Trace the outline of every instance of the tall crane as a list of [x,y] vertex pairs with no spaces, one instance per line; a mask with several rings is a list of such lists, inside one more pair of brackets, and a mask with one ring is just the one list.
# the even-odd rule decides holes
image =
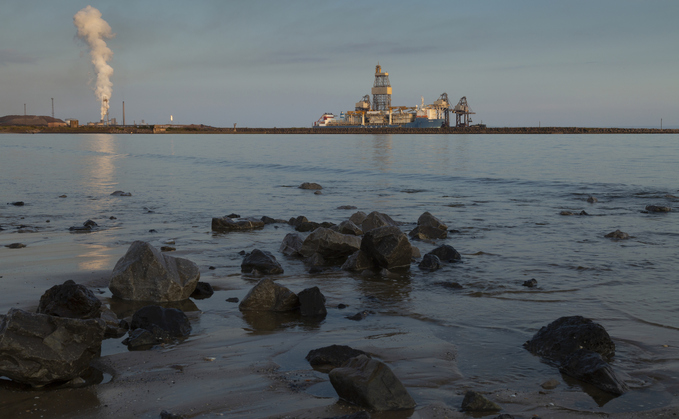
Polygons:
[[467,100],[465,96],[460,99],[457,105],[453,108],[453,112],[456,116],[456,127],[469,127],[472,121],[469,115],[475,114],[468,105]]
[[391,104],[391,98],[392,90],[387,72],[382,72],[379,62],[376,67],[374,85],[371,92],[373,95],[373,110],[380,111],[389,111]]

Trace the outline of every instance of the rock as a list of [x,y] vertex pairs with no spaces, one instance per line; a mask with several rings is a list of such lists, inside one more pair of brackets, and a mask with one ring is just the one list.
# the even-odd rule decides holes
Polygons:
[[597,198],[593,196],[589,196],[587,199],[587,202],[590,203],[594,203],[598,202],[598,199]]
[[163,252],[167,252],[176,251],[176,248],[171,246],[161,246],[160,250]]
[[128,337],[122,341],[122,344],[126,345],[130,351],[147,350],[160,343],[154,335],[149,331],[145,329],[135,329],[130,332]]
[[427,270],[432,271],[440,269],[442,266],[439,258],[435,255],[429,253],[424,256],[422,260],[419,264],[418,267],[423,270]]
[[24,201],[17,201],[9,203],[10,205],[17,206],[23,206],[25,205]]
[[48,290],[41,296],[37,311],[38,313],[61,317],[85,319],[100,318],[100,309],[102,305],[101,301],[86,287],[71,280],[67,280],[61,285],[55,285]]
[[628,387],[623,381],[619,379],[610,365],[604,361],[599,353],[585,349],[579,349],[564,360],[560,368],[561,372],[579,380],[593,385],[602,390],[615,395],[621,395],[628,391]]
[[211,227],[213,231],[219,232],[244,231],[256,229],[264,227],[264,222],[260,220],[254,219],[247,219],[239,220],[235,221],[227,216],[219,218],[212,218],[212,225]]
[[178,414],[174,414],[169,412],[165,410],[162,410],[160,414],[160,419],[182,419],[186,418],[182,415]]
[[447,238],[447,231],[443,230],[430,226],[422,225],[424,226],[418,226],[409,233],[409,235],[412,239],[419,240],[428,240],[443,239]]
[[307,265],[317,268],[323,266],[324,266],[328,263],[326,261],[321,254],[317,253],[314,253],[313,255],[305,259],[304,258],[304,263]]
[[198,281],[196,287],[190,297],[196,299],[205,299],[210,297],[214,294],[214,290],[209,283]]
[[110,194],[112,196],[131,196],[133,195],[129,192],[124,192],[120,190],[117,190]]
[[74,226],[69,228],[69,231],[91,231],[95,229],[98,225],[97,223],[93,221],[88,219],[86,222],[84,222],[82,226]]
[[303,223],[305,223],[309,221],[305,216],[300,216],[296,217],[292,217],[288,222],[291,226],[296,227],[297,227]]
[[303,232],[308,232],[313,231],[320,227],[321,226],[319,223],[307,221],[308,222],[302,222],[298,225],[295,228],[296,231]]
[[342,270],[349,271],[361,271],[374,268],[374,264],[372,260],[365,252],[359,250],[349,256],[345,262],[341,267]]
[[283,269],[271,252],[254,249],[253,251],[245,256],[241,265],[241,271],[244,273],[250,273],[256,270],[261,273],[267,275],[284,273]]
[[381,213],[374,211],[369,214],[361,224],[361,227],[364,233],[366,233],[371,230],[381,227],[390,226],[398,226],[398,223],[386,214]]
[[231,298],[227,298],[226,301],[229,302],[235,303],[239,302],[239,299],[236,297],[229,297]]
[[300,312],[302,316],[309,317],[322,317],[326,316],[327,312],[325,305],[326,299],[317,286],[305,289],[298,293],[298,295],[300,306]]
[[486,397],[479,393],[474,391],[467,391],[460,408],[464,411],[474,412],[478,412],[497,411],[502,410],[500,406],[493,402],[487,399]]
[[25,244],[21,243],[11,243],[11,244],[4,246],[10,249],[16,249],[28,247]]
[[371,311],[365,310],[361,312],[359,312],[351,316],[347,316],[344,318],[350,319],[348,320],[358,321],[362,320],[368,316],[370,314],[375,314]]
[[232,219],[236,219],[241,218],[240,214],[232,213],[226,216],[227,217]]
[[188,336],[192,330],[190,322],[187,316],[182,310],[171,308],[166,308],[156,305],[152,305],[141,308],[134,313],[130,327],[131,331],[142,329],[149,331],[157,343],[166,342],[170,342],[177,338],[182,338]]
[[625,240],[630,238],[629,234],[621,231],[619,229],[615,231],[607,234],[603,237],[610,238],[620,240]]
[[303,182],[299,187],[299,189],[314,190],[319,190],[323,189],[321,185],[316,183],[307,182]]
[[437,285],[443,286],[443,287],[456,290],[464,289],[464,287],[460,284],[457,282],[438,282]]
[[104,338],[119,338],[123,336],[127,333],[127,327],[123,327],[123,326],[115,313],[110,309],[104,306],[101,306],[100,311],[99,318],[105,322],[106,328]]
[[263,216],[261,219],[262,222],[266,225],[278,223],[284,223],[282,224],[288,223],[287,221],[279,219],[275,219],[267,216]]
[[447,263],[460,261],[461,257],[460,253],[455,250],[452,246],[448,245],[442,245],[428,253],[438,257],[441,262],[445,262]]
[[421,257],[421,253],[418,247],[412,246],[412,259],[417,259]]
[[303,257],[309,257],[316,253],[321,255],[325,259],[332,263],[332,261],[338,261],[341,263],[350,255],[358,250],[361,246],[361,239],[357,236],[342,234],[331,230],[327,228],[320,227],[314,231],[304,240],[299,252]]
[[342,234],[345,234],[358,236],[363,235],[363,231],[355,224],[349,220],[345,220],[339,224],[338,229],[337,231]]
[[140,241],[134,241],[127,252],[116,264],[113,270],[109,288],[114,296],[127,300],[160,302],[187,300],[195,289],[200,275],[198,265],[186,259],[173,257],[162,253],[146,242]]
[[573,212],[569,211],[565,211],[565,210],[560,212],[560,215],[565,216],[569,216],[573,215]]
[[337,207],[337,209],[346,210],[350,210],[357,209],[357,207],[355,206],[348,205],[345,205]]
[[551,379],[541,384],[541,386],[543,389],[550,390],[554,389],[560,385],[560,383],[558,380],[554,379]]
[[650,205],[645,207],[646,211],[651,212],[670,212],[671,210],[671,208],[666,206],[662,206]]
[[533,278],[532,279],[524,281],[522,285],[529,288],[536,287],[538,284],[537,280]]
[[281,312],[294,310],[298,308],[300,304],[297,295],[285,287],[275,283],[269,278],[265,278],[252,288],[244,298],[239,305],[239,310],[244,311],[268,311]]
[[[497,416],[492,419],[515,419],[515,417],[510,414],[501,414]],[[538,417],[533,417],[530,419],[541,419]]]
[[360,355],[349,360],[341,367],[333,369],[329,374],[330,381],[339,397],[351,403],[371,409],[382,411],[410,409],[414,408],[416,404],[403,385],[386,364],[363,355]]
[[284,238],[279,249],[280,252],[287,256],[295,256],[299,255],[299,251],[303,244],[304,239],[300,235],[296,233],[288,233]]
[[615,345],[603,326],[581,316],[572,316],[570,317],[561,317],[538,331],[531,340],[525,343],[524,347],[533,354],[541,356],[556,362],[560,362],[574,352],[582,348],[597,352],[608,360],[615,354]]
[[586,211],[582,210],[578,215],[584,216],[588,216],[589,215]]
[[314,369],[324,372],[328,372],[335,368],[341,367],[349,359],[360,355],[364,355],[370,357],[367,353],[344,345],[333,345],[325,347],[312,350],[307,354],[306,359]]
[[360,249],[381,268],[391,269],[396,268],[409,268],[411,262],[412,250],[411,245],[407,237],[398,227],[392,226],[370,229],[365,235],[360,245]]
[[325,419],[371,419],[371,415],[366,411],[360,411],[351,414],[331,417]]
[[368,217],[365,213],[361,211],[357,211],[357,212],[353,214],[349,217],[349,221],[353,222],[356,226],[361,226],[363,222]]
[[100,355],[102,341],[104,337],[105,328],[104,321],[97,319],[76,319],[52,316],[15,309],[11,309],[0,323],[0,376],[5,376],[17,382],[37,387],[56,382],[66,382],[78,377],[88,369],[91,361]]
[[318,190],[313,193],[316,195],[322,195],[322,192],[319,190]]

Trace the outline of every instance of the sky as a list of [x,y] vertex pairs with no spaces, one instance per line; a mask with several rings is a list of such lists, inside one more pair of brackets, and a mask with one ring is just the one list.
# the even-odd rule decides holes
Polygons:
[[0,16],[0,115],[24,114],[50,115],[53,97],[55,118],[74,118],[83,123],[99,120],[100,105],[93,92],[95,76],[87,45],[77,38],[72,16],[89,4],[100,11],[116,36],[105,41],[114,54],[109,62],[113,70],[110,116],[121,122],[123,100],[127,123],[169,123],[172,114],[174,123],[248,127],[309,127],[325,112],[349,111],[372,87],[377,62],[390,74],[393,106],[412,106],[435,101],[444,91],[455,104],[464,95],[473,111],[472,121],[498,127],[531,126],[650,127],[679,127],[679,0],[581,0],[558,1],[530,0],[436,1],[315,1],[141,0],[92,1],[60,0],[3,0]]

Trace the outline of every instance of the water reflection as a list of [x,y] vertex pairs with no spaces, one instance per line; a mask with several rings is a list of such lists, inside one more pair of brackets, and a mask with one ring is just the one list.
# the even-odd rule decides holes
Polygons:
[[89,244],[85,244],[86,250],[85,252],[77,256],[79,258],[78,267],[81,270],[107,270],[112,264],[114,257],[106,253],[109,249],[108,247],[101,245]]
[[381,135],[377,134],[373,136],[373,162],[376,168],[382,172],[389,172],[392,161],[392,150],[393,146],[391,134]]
[[138,310],[146,306],[153,305],[163,306],[161,307],[179,309],[185,312],[194,312],[199,310],[195,303],[189,299],[181,301],[169,302],[159,302],[137,301],[133,301],[123,300],[116,297],[112,297],[108,299],[111,309],[117,316],[120,319],[131,316]]
[[317,330],[323,322],[325,316],[319,317],[303,317],[297,309],[293,311],[283,312],[257,311],[246,311],[242,312],[243,318],[250,328],[245,330],[255,334],[268,333],[294,327],[300,327],[306,331]]
[[84,157],[84,163],[81,167],[81,181],[83,189],[92,194],[102,194],[108,192],[111,185],[117,185],[116,176],[116,168],[115,161],[118,155],[117,143],[114,136],[109,134],[98,134],[85,137],[87,143],[82,145],[81,147],[95,153]]

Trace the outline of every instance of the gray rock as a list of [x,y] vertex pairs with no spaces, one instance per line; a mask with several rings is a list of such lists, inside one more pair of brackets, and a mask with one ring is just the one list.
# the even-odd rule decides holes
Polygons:
[[319,190],[323,189],[321,185],[317,183],[309,182],[303,182],[299,187],[300,189],[313,190]]
[[525,348],[532,353],[557,362],[562,361],[576,351],[583,348],[597,352],[608,360],[615,354],[615,345],[603,326],[581,316],[572,316],[570,317],[562,317],[542,328],[534,335],[532,339],[524,344]]
[[359,355],[347,361],[342,367],[333,369],[329,374],[330,381],[339,397],[351,403],[374,410],[383,411],[411,409],[417,405],[400,381],[386,364],[363,355]]
[[284,238],[279,249],[280,252],[287,256],[298,256],[304,240],[299,234],[295,233],[288,233]]
[[441,230],[435,227],[426,225],[418,226],[409,233],[409,235],[412,239],[419,240],[430,240],[443,239],[447,238],[447,230]]
[[532,288],[537,286],[538,284],[537,280],[533,278],[532,279],[524,281],[522,285],[526,287]]
[[366,233],[371,230],[381,227],[390,226],[398,226],[398,223],[386,214],[381,213],[374,211],[367,215],[366,219],[361,223],[361,227],[364,233]]
[[105,334],[105,338],[119,338],[123,336],[127,333],[127,328],[121,326],[121,323],[116,314],[110,309],[104,306],[100,307],[100,313],[99,318],[105,322],[106,327]]
[[412,259],[417,259],[421,257],[421,253],[418,247],[412,246],[411,245],[412,249]]
[[356,206],[348,205],[343,205],[338,207],[337,208],[337,209],[346,210],[353,210],[358,208]]
[[251,218],[235,220],[227,216],[219,218],[212,218],[212,224],[211,226],[212,230],[220,233],[236,231],[244,231],[256,229],[264,227],[265,223],[261,220]]
[[425,212],[418,218],[417,223],[418,226],[426,226],[435,228],[446,232],[449,227],[439,220],[439,219],[428,212]]
[[200,275],[198,265],[186,259],[173,257],[162,253],[148,243],[140,241],[134,241],[127,252],[116,264],[113,270],[109,288],[114,296],[127,300],[158,302],[179,301],[188,299],[195,288]]
[[34,386],[43,386],[51,383],[69,381],[80,376],[88,369],[91,361],[100,355],[101,345],[106,328],[104,322],[98,319],[78,319],[59,317],[36,313],[31,313],[21,310],[11,309],[0,324],[0,376],[5,376],[17,382]]
[[659,206],[653,205],[649,205],[645,207],[646,211],[651,212],[670,212],[671,210],[671,208],[666,206]]
[[327,265],[328,263],[323,257],[320,253],[315,253],[309,257],[304,259],[304,263],[309,266],[314,267],[319,267]]
[[439,258],[435,255],[429,253],[425,255],[420,263],[419,263],[418,267],[423,270],[427,270],[432,271],[440,269],[442,266]]
[[276,259],[274,255],[267,251],[263,251],[255,248],[253,251],[245,256],[241,265],[241,271],[244,273],[249,273],[255,270],[265,275],[274,274],[281,274],[285,272]]
[[372,260],[364,251],[358,250],[349,256],[345,262],[341,267],[342,270],[349,271],[355,271],[360,272],[367,269],[371,269],[375,267],[375,266]]
[[356,226],[361,226],[363,222],[367,218],[367,214],[366,214],[362,211],[357,211],[357,212],[353,214],[349,217],[349,221],[353,222]]
[[619,240],[625,240],[630,238],[629,234],[621,231],[619,229],[615,231],[607,234],[603,237]]
[[573,212],[564,210],[560,212],[560,215],[565,216],[570,216],[574,215]]
[[314,369],[324,372],[328,372],[335,368],[341,367],[345,362],[352,358],[360,355],[371,356],[360,350],[354,349],[345,345],[332,345],[330,346],[324,347],[312,350],[307,354],[306,359]]
[[439,261],[448,263],[460,261],[461,257],[460,253],[455,250],[452,246],[448,245],[442,245],[428,253],[438,257],[441,260]]
[[474,391],[467,391],[460,408],[464,411],[475,412],[481,412],[498,411],[502,408],[495,403],[487,399],[486,397],[479,393]]
[[310,221],[304,216],[299,216],[297,217],[292,217],[288,222],[291,226],[296,227],[303,223]]
[[239,304],[239,310],[244,311],[268,311],[281,312],[294,310],[298,308],[300,304],[297,295],[285,287],[275,283],[269,277],[261,280],[258,284],[253,287]]
[[112,196],[131,196],[133,195],[129,192],[124,192],[120,190],[117,190],[110,194]]
[[391,226],[386,227],[381,227],[368,231],[361,242],[360,249],[374,261],[379,267],[388,269],[399,268],[409,268],[411,262],[412,248],[407,236],[397,227]]
[[602,390],[615,395],[621,395],[628,391],[628,387],[616,374],[610,365],[604,361],[599,353],[585,349],[580,349],[573,353],[563,361],[560,370],[563,373],[579,380],[593,385]]
[[145,329],[136,329],[129,332],[129,336],[121,342],[126,345],[130,351],[147,350],[160,343],[153,333]]
[[307,317],[326,317],[327,311],[325,304],[326,301],[325,296],[321,292],[319,288],[315,286],[315,287],[305,289],[298,293],[298,295],[300,306],[300,315]]
[[309,257],[316,253],[320,254],[325,259],[329,261],[337,260],[341,263],[345,261],[347,257],[358,250],[361,245],[361,238],[356,236],[343,234],[326,228],[320,227],[308,235],[298,253],[305,257]]
[[182,338],[188,336],[192,330],[190,322],[188,318],[182,310],[171,308],[166,308],[155,305],[143,307],[134,313],[130,326],[130,330],[143,329],[149,331],[155,339],[157,343],[166,342],[170,342],[177,338]]
[[67,280],[61,285],[55,285],[48,290],[41,296],[37,311],[39,313],[62,317],[86,319],[96,318],[100,317],[100,310],[102,303],[89,289],[82,285],[78,284],[71,280]]
[[18,249],[27,247],[25,244],[21,243],[11,243],[11,244],[4,246],[10,249]]
[[205,299],[210,297],[214,294],[214,290],[212,286],[208,283],[199,281],[196,286],[195,290],[193,292],[189,297],[196,299]]
[[558,380],[554,379],[551,379],[541,384],[541,386],[543,389],[550,390],[554,389],[560,385],[560,383]]
[[322,225],[320,224],[315,222],[307,221],[306,222],[302,222],[296,226],[295,225],[295,230],[301,232],[308,232],[313,231],[320,227]]
[[342,234],[354,235],[357,236],[363,235],[363,231],[355,224],[349,220],[345,220],[339,224],[337,231]]
[[592,196],[591,196],[587,198],[587,202],[590,203],[594,203],[598,202],[598,199],[596,197]]

